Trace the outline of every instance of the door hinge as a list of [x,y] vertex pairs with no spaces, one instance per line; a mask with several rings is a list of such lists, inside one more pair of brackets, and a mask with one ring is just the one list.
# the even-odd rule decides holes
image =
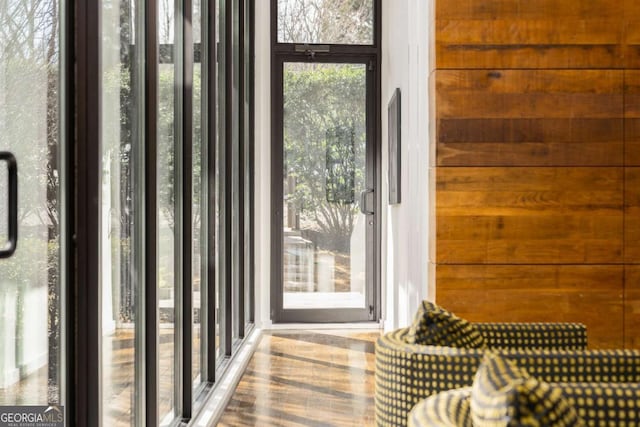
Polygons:
[[373,320],[374,312],[374,307],[373,305],[369,305],[369,319],[372,320]]

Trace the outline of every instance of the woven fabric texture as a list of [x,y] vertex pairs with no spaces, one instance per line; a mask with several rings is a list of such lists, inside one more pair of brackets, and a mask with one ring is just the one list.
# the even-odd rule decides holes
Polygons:
[[[586,328],[579,324],[513,324],[493,328],[489,325],[478,327],[489,346],[514,361],[531,375],[545,382],[602,382],[625,383],[640,382],[640,352],[631,350],[586,350]],[[376,421],[378,426],[406,426],[408,414],[415,404],[427,397],[446,390],[471,386],[476,372],[485,353],[483,349],[466,349],[432,345],[409,344],[406,339],[410,328],[403,328],[381,336],[376,343],[375,398]],[[519,347],[508,337],[501,334],[535,337],[528,341],[535,343],[539,334],[545,334],[548,341],[557,343],[557,349]],[[491,343],[503,343],[494,348]],[[494,338],[487,338],[491,332]]]
[[[561,391],[568,404],[573,407],[579,418],[589,427],[640,427],[640,383],[548,383],[551,389]],[[411,412],[409,416],[409,425],[413,427],[448,427],[455,424],[447,424],[452,418],[446,418],[442,421],[443,415],[441,411],[434,413],[432,399],[440,402],[455,401],[457,406],[461,407],[470,406],[470,389],[466,388],[464,392],[457,390],[446,391],[430,397],[418,403]],[[455,419],[457,425],[468,427],[472,422],[469,410],[467,419]]]

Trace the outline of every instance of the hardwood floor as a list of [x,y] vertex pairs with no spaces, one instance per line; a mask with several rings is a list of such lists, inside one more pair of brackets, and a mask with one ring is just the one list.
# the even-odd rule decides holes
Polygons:
[[218,426],[369,426],[374,424],[374,346],[379,332],[327,331],[278,331],[264,334]]

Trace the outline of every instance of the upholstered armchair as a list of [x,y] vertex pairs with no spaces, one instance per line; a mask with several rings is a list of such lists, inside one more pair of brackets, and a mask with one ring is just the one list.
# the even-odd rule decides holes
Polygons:
[[549,382],[608,382],[617,383],[640,382],[640,353],[633,351],[587,350],[586,326],[580,324],[568,323],[500,323],[472,324],[428,302],[424,302],[411,327],[397,330],[379,337],[376,345],[375,394],[376,421],[378,426],[406,426],[408,413],[421,400],[444,391],[470,386],[486,350],[497,351],[525,367],[531,374]]
[[[429,397],[416,404],[408,415],[408,427],[465,427],[495,425],[497,419],[503,425],[585,426],[602,427],[615,426],[640,426],[640,383],[610,382],[581,382],[545,383],[538,377],[531,376],[523,369],[511,361],[512,366],[506,370],[501,367],[496,368],[495,355],[486,357],[480,367],[472,386],[445,391]],[[500,361],[498,356],[498,366],[507,361]]]

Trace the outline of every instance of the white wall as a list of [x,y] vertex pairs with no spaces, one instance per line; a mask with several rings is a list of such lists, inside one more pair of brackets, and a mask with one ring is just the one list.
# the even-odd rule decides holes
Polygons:
[[[382,269],[383,315],[385,329],[392,329],[408,324],[421,299],[427,298],[428,262],[428,168],[429,162],[428,111],[429,29],[431,0],[383,0],[382,85],[382,192],[383,210],[381,214],[382,228]],[[258,327],[270,328],[270,217],[271,213],[270,192],[270,153],[271,149],[270,130],[271,111],[270,88],[270,20],[269,1],[257,1],[256,6],[256,187],[256,301],[256,320]],[[402,204],[388,206],[387,157],[387,104],[396,86],[402,90]]]
[[[411,320],[421,300],[430,297],[427,293],[428,285],[428,242],[429,222],[428,208],[429,150],[428,111],[429,44],[430,0],[383,0],[382,69],[382,172],[383,186],[382,193],[384,210],[382,221],[383,228],[382,267],[384,304],[386,308],[384,327],[388,330],[407,325]],[[387,104],[396,88],[401,90],[401,155],[402,161],[401,181],[402,202],[398,205],[388,205],[388,133]]]
[[261,0],[255,3],[256,20],[255,37],[255,160],[255,181],[256,213],[255,230],[256,262],[256,310],[255,317],[257,327],[267,328],[271,325],[270,314],[270,268],[271,264],[270,233],[271,203],[270,199],[271,169],[271,138],[270,57],[270,2]]

